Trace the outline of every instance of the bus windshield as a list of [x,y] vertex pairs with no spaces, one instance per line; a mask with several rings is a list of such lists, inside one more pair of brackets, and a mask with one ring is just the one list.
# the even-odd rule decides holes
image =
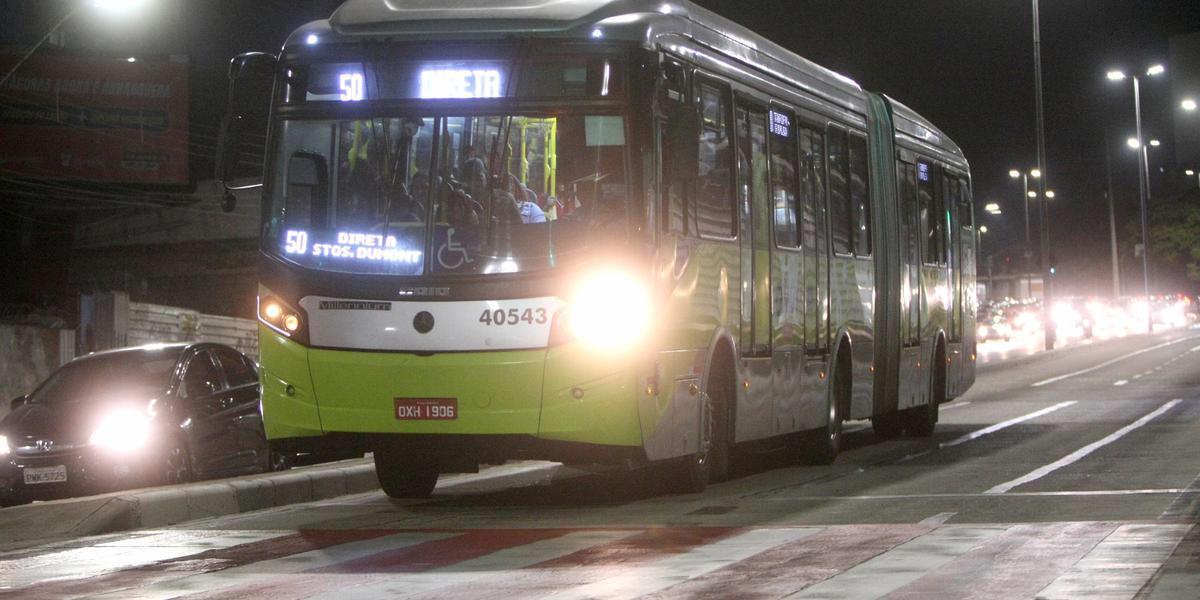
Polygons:
[[343,272],[411,276],[526,272],[552,268],[583,253],[601,237],[626,233],[630,197],[624,117],[617,115],[560,113],[481,116],[402,116],[339,120],[292,120],[283,122],[265,235],[267,250],[305,267]]

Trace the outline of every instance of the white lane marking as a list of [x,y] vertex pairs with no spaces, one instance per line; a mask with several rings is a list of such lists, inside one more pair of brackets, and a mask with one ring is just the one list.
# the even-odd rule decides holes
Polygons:
[[1134,598],[1171,556],[1192,525],[1124,525],[1108,536],[1072,567],[1039,592],[1036,598],[1049,600],[1083,598]]
[[[906,494],[843,496],[783,496],[762,498],[760,500],[782,502],[809,501],[818,502],[841,501],[889,501],[900,500],[997,498],[995,494],[979,493],[950,493],[936,494]],[[1110,490],[1059,491],[1031,492],[1012,492],[1004,494],[1002,498],[1039,497],[1079,497],[1102,496],[1174,495],[1189,491],[1183,488],[1163,488],[1160,489]]]
[[1197,339],[1194,337],[1189,338],[1183,338],[1161,344],[1147,348],[1113,359],[1092,367],[1045,380],[1032,384],[1032,387],[1039,387],[1095,371],[1108,366],[1142,354],[1183,342]]
[[1117,381],[1112,384],[1115,386],[1124,386],[1128,384],[1130,380],[1126,380],[1122,379]]
[[1141,374],[1136,374],[1138,375],[1134,375],[1132,379],[1135,380],[1137,380],[1143,377],[1145,375]]
[[1072,405],[1077,401],[1065,401],[1043,409],[977,430],[950,441],[938,444],[939,449],[958,445],[998,431],[1003,429],[1050,413]]
[[843,600],[874,600],[904,586],[962,555],[991,538],[1004,532],[1009,526],[945,526],[908,542],[851,568],[842,573],[803,590],[786,598],[835,598]]
[[1191,352],[1200,352],[1200,346],[1196,346],[1189,351]]
[[943,411],[969,405],[973,402],[970,401],[965,401],[961,402],[955,402],[938,407],[940,411]]
[[933,527],[939,527],[943,525],[959,513],[956,512],[942,512],[929,517],[920,521],[918,524]]
[[649,563],[613,570],[615,576],[568,590],[553,596],[556,600],[603,598],[634,598],[650,594],[743,560],[780,545],[792,542],[822,530],[822,528],[799,528],[776,530],[754,530],[733,537],[695,548],[681,554]]
[[1175,399],[1164,404],[1154,411],[1098,441],[1092,443],[1054,462],[1039,468],[1021,477],[998,485],[986,491],[985,494],[1001,494],[1021,485],[1037,480],[1054,471],[1078,461],[1098,449],[1119,439],[1130,432],[1139,428],[1181,403],[1182,399]]
[[481,556],[428,571],[408,574],[390,575],[384,579],[363,585],[355,585],[316,595],[313,599],[346,600],[372,600],[378,598],[396,598],[426,595],[439,596],[438,590],[452,586],[467,584],[486,585],[482,580],[499,576],[543,562],[569,555],[577,552],[637,535],[637,531],[580,531],[500,550]]
[[1147,370],[1142,373],[1143,376],[1148,376],[1153,374],[1153,370]]

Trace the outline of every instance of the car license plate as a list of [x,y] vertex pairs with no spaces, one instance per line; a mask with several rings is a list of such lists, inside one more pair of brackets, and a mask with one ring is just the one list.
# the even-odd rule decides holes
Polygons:
[[457,420],[457,399],[453,398],[395,398],[395,415],[398,420]]
[[24,483],[28,485],[33,485],[51,483],[61,483],[67,481],[67,469],[65,465],[40,468],[27,468],[23,470]]

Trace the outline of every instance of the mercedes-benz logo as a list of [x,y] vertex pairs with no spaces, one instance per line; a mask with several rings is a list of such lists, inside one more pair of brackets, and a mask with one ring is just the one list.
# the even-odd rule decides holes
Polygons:
[[418,333],[425,334],[433,329],[435,322],[433,315],[427,311],[421,311],[414,316],[413,323],[414,328]]
[[54,440],[39,440],[34,441],[34,446],[37,452],[42,453],[46,453],[50,452],[53,448],[54,444]]

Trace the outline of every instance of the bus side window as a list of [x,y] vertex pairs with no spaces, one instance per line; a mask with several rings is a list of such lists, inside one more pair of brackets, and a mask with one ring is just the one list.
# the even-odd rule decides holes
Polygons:
[[730,122],[731,94],[727,85],[706,81],[699,82],[697,86],[701,124],[699,143],[699,176],[696,194],[696,231],[702,236],[725,238],[735,237],[735,214],[736,206],[732,192],[732,156]]
[[796,201],[797,193],[797,151],[795,135],[794,116],[786,111],[775,109],[769,112],[770,146],[770,159],[769,164],[773,205],[775,242],[779,247],[794,248],[799,247],[799,236]]
[[921,247],[921,253],[923,264],[938,264],[938,249],[936,223],[936,217],[932,214],[934,210],[935,182],[933,175],[933,165],[924,159],[919,159],[917,163],[918,219],[918,230],[922,238]]
[[828,137],[830,224],[833,251],[839,255],[852,255],[852,241],[853,237],[850,206],[850,190],[848,172],[848,152],[846,131],[840,127],[830,126]]
[[662,169],[663,225],[666,231],[683,235],[688,233],[686,216],[689,211],[688,182],[682,175],[682,170],[676,167],[674,162],[673,141],[679,130],[687,125],[678,121],[696,115],[682,108],[690,105],[687,81],[687,70],[679,63],[670,61],[662,63],[663,79],[659,92],[660,132],[660,152]]
[[851,135],[849,149],[851,222],[854,227],[853,245],[855,256],[868,257],[872,255],[872,234],[868,174],[867,142],[865,138],[858,135]]

